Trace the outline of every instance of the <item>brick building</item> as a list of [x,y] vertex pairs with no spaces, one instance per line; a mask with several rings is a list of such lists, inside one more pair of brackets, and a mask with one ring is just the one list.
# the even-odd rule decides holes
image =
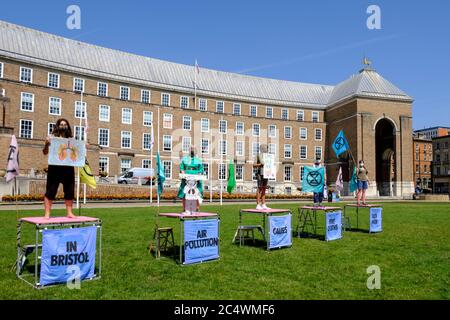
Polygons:
[[426,138],[421,134],[415,134],[413,137],[413,161],[414,177],[415,185],[423,189],[432,189],[432,178],[431,174],[432,170],[433,153],[432,146],[432,140]]
[[450,163],[449,156],[450,152],[449,148],[450,140],[450,135],[435,138],[432,140],[433,146],[433,168],[432,172],[433,192],[439,194],[450,194]]
[[450,134],[450,127],[433,127],[429,128],[426,128],[413,131],[415,135],[419,135],[424,137],[425,138],[430,140],[434,138],[439,137],[446,136]]
[[[196,76],[194,67],[126,53],[68,39],[0,21],[0,84],[7,99],[4,127],[9,127],[18,136],[22,173],[26,174],[31,169],[40,170],[46,167],[46,160],[41,151],[45,138],[58,118],[63,117],[69,120],[77,137],[87,134],[89,145],[88,158],[94,171],[105,171],[112,177],[131,167],[152,167],[156,154],[156,149],[160,151],[167,178],[167,187],[178,187],[179,158],[189,150],[190,144],[195,144],[211,179],[210,183],[215,191],[226,178],[226,163],[232,159],[236,164],[237,192],[253,192],[255,187],[252,165],[260,144],[268,144],[270,153],[275,154],[278,168],[276,180],[269,183],[273,193],[294,193],[301,184],[302,168],[313,163],[317,156],[326,162],[329,185],[333,185],[341,165],[347,182],[354,160],[364,159],[372,182],[368,194],[388,196],[411,196],[414,186],[411,136],[412,132],[412,98],[385,79],[373,69],[366,68],[335,86],[291,82],[230,73],[202,68]],[[343,128],[353,154],[345,153],[337,160],[331,147],[334,137]],[[0,135],[0,144],[5,147],[9,142],[10,134]],[[150,151],[152,131],[155,138],[154,150]],[[89,125],[85,133],[85,116]],[[198,90],[193,90],[196,77]]]

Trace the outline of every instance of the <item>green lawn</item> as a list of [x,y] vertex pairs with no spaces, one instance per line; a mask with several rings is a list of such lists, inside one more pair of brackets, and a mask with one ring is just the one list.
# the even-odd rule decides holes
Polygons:
[[[147,247],[152,236],[155,219],[155,208],[84,209],[83,215],[99,217],[103,220],[103,264],[102,279],[95,281],[82,282],[81,290],[69,290],[65,285],[37,291],[17,278],[10,269],[16,258],[16,212],[0,212],[0,299],[277,299],[450,299],[450,205],[445,203],[385,203],[383,214],[383,232],[378,234],[346,231],[341,240],[327,242],[316,239],[293,238],[293,247],[269,252],[259,246],[241,246],[230,244],[238,222],[238,209],[249,205],[204,206],[202,210],[221,213],[221,227],[220,260],[197,265],[179,266],[170,258],[156,259],[148,254]],[[366,268],[375,264],[381,268],[381,290],[368,290],[366,284],[368,276]],[[160,221],[175,228],[175,240],[179,239],[177,220],[166,219]],[[274,206],[294,209],[293,227],[296,227],[297,207],[294,203]],[[21,217],[41,215],[42,211],[20,212]],[[169,212],[180,208],[162,207],[161,211]],[[65,213],[54,211],[54,215]]]

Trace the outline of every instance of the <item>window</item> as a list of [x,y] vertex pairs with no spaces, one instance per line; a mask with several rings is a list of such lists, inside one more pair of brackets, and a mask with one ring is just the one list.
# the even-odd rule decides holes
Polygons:
[[163,160],[164,174],[166,178],[167,179],[172,179],[172,161],[166,161],[168,160],[164,161]]
[[256,142],[253,142],[252,145],[252,156],[255,157],[256,157],[260,150],[260,144]]
[[200,111],[207,111],[207,99],[201,98],[203,99],[199,99],[199,107]]
[[33,69],[24,67],[20,67],[20,81],[23,82],[28,83],[32,83],[32,79]]
[[183,116],[183,130],[187,130],[190,131],[191,129],[191,124],[192,118],[189,116]]
[[[254,168],[253,166],[252,171],[252,180],[255,181],[257,180],[256,175],[259,170],[257,169],[259,168]],[[252,191],[255,192],[256,188]]]
[[163,138],[163,151],[172,151],[172,136],[168,135],[164,135]]
[[181,96],[180,99],[180,107],[184,109],[190,108],[189,107],[189,98],[186,96]]
[[61,115],[61,98],[51,97],[49,99],[49,114],[54,115]]
[[312,121],[315,122],[319,122],[319,112],[315,111],[313,111],[312,114]]
[[219,180],[226,180],[226,164],[222,163],[220,163],[219,166],[218,172]]
[[3,77],[4,64],[0,62],[0,78],[4,78]]
[[415,145],[416,150],[419,151],[419,145],[417,142]]
[[108,94],[108,84],[103,82],[98,82],[97,87],[97,95],[100,96],[106,97]]
[[251,105],[250,108],[250,116],[253,117],[257,117],[257,106],[255,105]]
[[283,120],[288,120],[289,116],[289,113],[288,109],[282,109],[281,114],[282,121]]
[[233,115],[241,115],[241,104],[239,104],[235,103],[234,105],[233,103]]
[[299,131],[299,136],[300,140],[307,140],[307,128],[300,128]]
[[201,132],[209,132],[209,119],[205,118],[202,118],[201,121]]
[[189,153],[191,144],[191,137],[182,137],[182,152],[185,153]]
[[301,147],[300,145],[300,159],[307,159],[307,146],[302,145]]
[[236,122],[236,135],[244,135],[244,123],[242,122]]
[[260,136],[260,124],[255,123],[253,124],[252,125],[252,135],[257,137]]
[[292,145],[288,144],[285,144],[284,147],[284,158],[287,158],[288,159],[292,157]]
[[244,156],[244,141],[236,141],[236,155],[239,156]]
[[59,88],[60,80],[60,75],[55,73],[48,73],[48,87],[55,88]]
[[34,95],[35,94],[22,92],[21,95],[21,110],[24,111],[28,111],[33,112],[34,110]]
[[209,140],[207,139],[201,139],[201,148],[202,154],[209,154]]
[[109,122],[110,120],[110,106],[106,105],[99,105],[99,121]]
[[143,111],[143,126],[147,126],[148,127],[152,125],[153,115],[154,114],[150,111]]
[[271,107],[266,107],[266,118],[273,118],[273,108]]
[[285,194],[290,195],[292,194],[292,188],[290,187],[285,187]]
[[152,164],[151,159],[142,159],[142,168],[149,169],[151,168]]
[[109,129],[103,128],[99,128],[98,135],[98,144],[103,147],[109,147]]
[[236,181],[243,181],[244,177],[244,166],[240,164],[236,165],[235,177]]
[[99,157],[99,171],[102,172],[109,174],[109,157]]
[[55,129],[56,123],[48,123],[48,132],[47,130],[48,135],[52,134],[54,127]]
[[86,102],[76,101],[75,104],[75,116],[76,118],[80,118],[85,119],[86,115]]
[[130,88],[128,87],[126,87],[120,86],[120,99],[123,100],[129,100],[129,92]]
[[225,134],[227,133],[227,121],[225,120],[219,120],[219,132]]
[[121,159],[121,172],[123,173],[130,169],[131,167],[131,159]]
[[129,149],[131,148],[131,144],[132,134],[130,131],[121,131],[121,148]]
[[316,146],[315,149],[315,159],[322,159],[322,147],[320,147]]
[[315,131],[315,140],[317,141],[321,141],[322,139],[322,129],[320,129],[316,128]]
[[284,133],[285,139],[291,139],[292,137],[292,127],[288,126],[285,126],[284,129]]
[[284,180],[285,182],[289,182],[292,181],[292,167],[290,166],[285,166],[284,169]]
[[75,139],[78,140],[85,141],[85,127],[83,126],[75,126]]
[[276,137],[276,125],[269,125],[269,137],[274,138]]
[[276,145],[275,143],[271,143],[269,144],[268,145],[268,153],[274,155],[276,155]]
[[73,89],[76,92],[84,92],[84,84],[85,80],[80,78],[74,78]]
[[163,116],[163,128],[168,129],[172,129],[172,114],[164,113]]
[[216,104],[216,112],[219,113],[224,113],[224,102],[222,101],[217,101]]
[[161,105],[164,106],[169,106],[170,104],[170,94],[166,93],[162,93],[161,96]]
[[416,165],[416,173],[419,173],[419,165]]
[[29,120],[20,120],[20,137],[22,138],[26,138],[30,139],[33,138],[33,121]]
[[130,108],[122,108],[122,124],[132,124],[132,109]]
[[297,121],[304,121],[304,111],[302,110],[297,110]]
[[300,181],[302,182],[303,181],[304,171],[304,166],[300,166]]
[[[209,164],[207,163],[203,163],[203,168],[205,176],[206,174],[207,179],[209,179]],[[205,185],[205,190],[207,186],[208,185]]]
[[219,143],[219,154],[222,155],[227,155],[227,141],[225,140],[220,140]]
[[141,92],[141,102],[147,104],[151,103],[150,102],[150,91],[145,89],[142,89]]
[[142,148],[145,150],[151,150],[152,146],[151,141],[151,133],[143,133]]

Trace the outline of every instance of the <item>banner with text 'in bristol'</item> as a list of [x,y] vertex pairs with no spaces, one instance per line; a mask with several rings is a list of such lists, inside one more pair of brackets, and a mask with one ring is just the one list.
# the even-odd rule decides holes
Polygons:
[[341,210],[336,212],[327,212],[326,215],[326,229],[325,240],[328,241],[337,240],[342,238],[342,214]]

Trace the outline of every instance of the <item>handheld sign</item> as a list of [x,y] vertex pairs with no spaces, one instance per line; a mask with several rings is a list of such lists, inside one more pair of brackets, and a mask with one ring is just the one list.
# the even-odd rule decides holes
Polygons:
[[263,153],[262,157],[264,165],[263,170],[263,174],[264,178],[271,179],[275,179],[276,177],[276,173],[275,156],[272,154],[267,153]]
[[325,179],[324,178],[324,169],[323,167],[319,168],[309,167],[310,166],[305,166],[304,168],[304,172],[302,184],[302,191],[307,192],[323,192]]
[[85,166],[86,152],[86,146],[84,141],[76,140],[73,138],[67,138],[52,137],[50,140],[48,163],[50,165],[64,166],[81,167]]

